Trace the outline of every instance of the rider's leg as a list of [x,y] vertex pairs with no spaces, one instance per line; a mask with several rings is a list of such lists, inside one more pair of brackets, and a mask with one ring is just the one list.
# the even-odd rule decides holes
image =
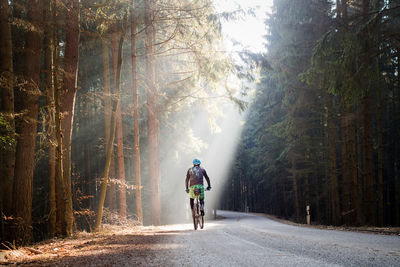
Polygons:
[[192,213],[192,216],[194,216],[194,197],[195,199],[194,191],[194,187],[196,186],[191,186],[190,189],[189,195],[190,201],[190,205]]
[[204,199],[200,199],[200,205],[201,215],[204,216]]
[[194,205],[194,199],[190,198],[190,206],[193,211]]
[[194,199],[190,198],[190,205],[192,214],[192,218],[194,215]]
[[202,184],[200,187],[200,205],[201,215],[204,216],[204,187]]

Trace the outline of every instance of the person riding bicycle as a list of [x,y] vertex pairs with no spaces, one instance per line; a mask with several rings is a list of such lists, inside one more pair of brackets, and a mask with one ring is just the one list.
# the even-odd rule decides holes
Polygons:
[[[197,158],[193,160],[193,167],[189,168],[187,172],[185,183],[186,187],[186,192],[189,193],[191,210],[192,210],[192,214],[194,214],[193,207],[194,209],[194,202],[195,196],[194,191],[197,187],[200,191],[200,197],[199,197],[201,209],[201,215],[204,216],[204,192],[203,177],[205,177],[208,184],[207,190],[210,190],[211,188],[210,180],[205,169],[201,167],[200,166],[201,162]],[[188,186],[190,181],[190,191]]]

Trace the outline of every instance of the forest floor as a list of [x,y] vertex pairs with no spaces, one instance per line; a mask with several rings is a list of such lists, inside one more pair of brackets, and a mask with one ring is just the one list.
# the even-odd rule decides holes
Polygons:
[[[56,238],[40,242],[30,246],[21,247],[14,250],[6,250],[0,251],[0,266],[14,265],[35,266],[113,266],[116,262],[120,262],[119,266],[145,266],[149,264],[156,265],[153,259],[166,260],[159,256],[154,257],[155,251],[163,250],[163,246],[167,247],[169,243],[164,240],[166,236],[160,227],[129,227],[110,225],[103,225],[103,231],[98,233],[90,233],[82,232],[76,233],[73,237],[61,239]],[[159,265],[165,265],[165,260],[164,263]]]
[[[137,226],[133,227],[119,226],[105,224],[101,233],[91,233],[81,232],[77,233],[71,238],[60,239],[56,238],[37,243],[31,246],[22,247],[18,249],[11,250],[0,250],[0,266],[21,265],[30,266],[111,266],[118,263],[118,266],[170,266],[175,265],[176,261],[174,257],[177,252],[181,253],[185,247],[185,242],[190,241],[190,236],[193,232],[191,224],[163,226],[158,227],[152,226]],[[295,223],[268,215],[260,214],[255,214],[288,225],[328,230],[336,230],[358,232],[366,232],[370,233],[400,236],[400,228],[382,227],[339,227],[315,225],[307,225]],[[171,242],[171,237],[181,235],[185,241],[175,242]]]

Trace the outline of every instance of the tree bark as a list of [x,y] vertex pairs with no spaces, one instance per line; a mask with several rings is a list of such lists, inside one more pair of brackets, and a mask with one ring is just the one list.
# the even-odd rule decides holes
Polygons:
[[160,183],[159,154],[159,136],[158,113],[158,96],[157,87],[155,83],[155,69],[153,49],[154,41],[154,30],[153,19],[152,0],[145,0],[145,13],[146,41],[145,39],[146,47],[146,77],[147,101],[148,123],[148,145],[149,161],[149,174],[151,198],[151,220],[153,225],[161,225],[161,216]]
[[341,130],[340,128],[341,140],[341,167],[343,189],[342,196],[343,214],[343,218],[344,224],[349,225],[351,224],[351,208],[352,210],[351,201],[351,179],[349,173],[349,167],[347,153],[347,141],[348,143],[346,132],[349,125],[349,119],[345,118],[352,115],[350,114],[346,115],[346,103],[343,91],[340,96],[340,122]]
[[[364,163],[365,195],[365,207],[366,223],[369,225],[376,225],[376,206],[374,192],[373,169],[373,157],[372,136],[371,107],[371,91],[370,84],[368,84],[366,90],[364,98],[363,109],[364,121],[364,133],[363,137],[364,145]],[[368,20],[369,6],[369,0],[362,0],[363,21],[365,24]],[[369,57],[369,52],[366,47],[364,53],[366,58],[364,58],[366,66],[369,66],[370,62]]]
[[[400,155],[399,140],[397,137],[395,141],[394,152],[394,170],[395,192],[395,217],[396,225],[400,225]],[[393,88],[394,96],[393,102],[394,104],[394,114],[395,120],[394,122],[395,130],[394,134],[397,136],[400,136],[400,75],[397,75],[397,88]],[[397,64],[397,73],[400,69],[400,62],[398,59]],[[397,51],[397,58],[400,58],[400,51]],[[395,93],[397,90],[397,94]]]
[[[12,55],[13,53],[11,31],[11,24],[10,20],[11,16],[11,11],[7,0],[0,0],[0,61],[0,75],[1,81],[0,85],[1,95],[1,113],[12,128],[13,132],[15,130],[14,113],[14,89],[13,60]],[[1,204],[0,209],[5,215],[10,215],[12,207],[12,195],[14,174],[15,154],[15,147],[11,147],[6,150],[0,152],[0,201]]]
[[16,125],[18,135],[16,151],[15,171],[15,175],[13,191],[13,213],[18,221],[18,229],[14,232],[16,243],[23,244],[31,241],[32,237],[31,226],[32,201],[34,162],[37,127],[38,107],[38,101],[40,93],[40,68],[37,67],[41,65],[42,39],[42,33],[43,11],[42,1],[36,0],[31,0],[28,11],[27,18],[34,28],[26,34],[26,44],[24,52],[25,63],[23,72],[26,83],[24,87],[17,91],[16,97],[18,97],[19,109],[16,111],[22,113],[22,120]]
[[[340,124],[341,146],[341,157],[342,189],[342,211],[343,224],[348,225],[353,224],[351,219],[353,214],[352,209],[351,192],[352,184],[352,180],[350,170],[352,168],[348,155],[347,150],[351,149],[349,145],[348,134],[350,122],[352,118],[352,114],[347,114],[346,109],[347,103],[345,97],[345,92],[346,88],[342,88],[342,92],[340,94]],[[336,0],[338,10],[337,17],[341,19],[342,25],[341,30],[345,33],[347,26],[347,0]]]
[[78,69],[79,47],[79,0],[68,0],[66,7],[66,44],[64,62],[64,84],[61,96],[62,103],[61,107],[62,119],[62,142],[65,151],[63,155],[63,167],[65,198],[65,203],[66,235],[71,237],[74,218],[73,216],[72,199],[71,176],[71,145],[72,131],[74,112],[74,107],[77,88],[77,75]]
[[[65,221],[66,223],[65,214],[65,210],[66,206],[65,199],[64,172],[63,163],[63,151],[62,134],[61,123],[60,100],[60,88],[58,88],[58,82],[55,85],[55,98],[56,120],[56,135],[57,139],[56,158],[56,174],[55,178],[56,188],[55,187],[56,193],[56,230],[57,236],[61,236],[65,235]],[[58,77],[56,69],[55,74],[55,81]]]
[[[109,44],[108,39],[102,39],[102,51],[103,73],[104,100],[105,136],[105,144],[107,145],[110,138],[109,134],[110,134],[111,111],[112,107],[111,106],[111,87],[110,89],[111,84],[109,62],[109,50],[108,48]],[[107,186],[106,203],[110,209],[115,210],[116,206],[115,183]],[[114,151],[114,148],[111,155],[111,160],[109,174],[110,178],[115,176]]]
[[139,117],[138,95],[137,82],[137,74],[136,70],[137,66],[136,55],[136,43],[135,36],[136,28],[134,14],[134,0],[132,0],[131,9],[131,51],[132,73],[132,83],[133,105],[134,134],[134,167],[135,171],[136,191],[136,210],[138,219],[140,223],[144,223],[143,222],[142,202],[141,197],[141,178],[140,155],[140,144]]
[[376,209],[374,193],[373,170],[373,164],[372,153],[373,155],[372,146],[372,140],[371,133],[372,129],[371,114],[370,110],[371,106],[370,101],[370,88],[368,88],[366,94],[364,98],[364,108],[363,112],[364,116],[364,133],[363,137],[364,145],[364,161],[365,173],[364,177],[365,181],[365,209],[366,223],[369,225],[375,225],[376,221],[375,219]]
[[333,105],[333,99],[332,95],[328,94],[328,106],[327,104],[328,111],[329,143],[330,170],[331,190],[332,200],[331,198],[332,212],[332,221],[333,225],[337,225],[341,224],[340,210],[339,193],[338,183],[337,176],[337,167],[336,152],[335,135],[335,131]]
[[[13,25],[11,26],[12,36],[13,56],[13,60],[14,80],[23,79],[23,71],[25,59],[24,58],[25,31],[19,27]],[[12,11],[12,15],[13,19],[20,19],[21,21],[25,19],[22,14],[26,12],[26,5],[24,0],[13,0],[12,3],[13,4]],[[19,88],[13,88],[16,90]]]
[[[124,159],[123,142],[122,117],[121,109],[121,105],[118,105],[116,113],[116,132],[117,152],[118,172],[118,176],[120,183],[118,188],[119,196],[119,200],[120,216],[122,220],[126,220],[126,196],[125,173]],[[118,64],[122,64],[122,59],[117,58],[123,55],[119,52],[122,48],[117,48],[117,43],[118,35],[122,35],[121,31],[117,32],[115,25],[114,27],[112,41],[112,48],[114,84],[114,91],[117,92],[117,82],[118,68]],[[118,62],[121,61],[121,63]]]
[[[316,175],[314,175],[313,184],[314,184],[315,192],[315,213],[314,211],[315,216],[316,217],[314,217],[317,222],[320,222],[321,220],[321,215],[320,211],[321,211],[320,207],[321,199],[319,188],[320,188],[319,181],[319,177]],[[340,213],[340,209],[339,212]],[[340,214],[338,215],[340,216]]]
[[98,205],[98,210],[96,216],[94,231],[98,233],[101,229],[101,224],[102,220],[104,203],[106,196],[108,182],[108,178],[110,167],[112,156],[113,145],[114,141],[116,125],[116,111],[119,104],[119,98],[113,101],[112,113],[111,117],[110,126],[109,131],[110,129],[110,136],[109,143],[106,144],[106,159],[105,164],[104,175],[103,180],[101,185],[100,194]]
[[94,231],[98,232],[101,228],[101,222],[102,220],[104,203],[106,196],[108,181],[109,172],[112,158],[113,145],[115,137],[116,127],[116,113],[118,108],[120,96],[119,97],[120,91],[120,81],[122,61],[122,47],[124,35],[122,33],[120,40],[118,48],[118,55],[117,59],[118,59],[116,79],[116,92],[115,90],[116,97],[113,103],[111,119],[110,126],[110,132],[109,137],[110,135],[109,143],[106,144],[106,158],[104,172],[104,177],[101,185],[101,189],[99,201],[98,206],[98,210],[95,223]]
[[[395,220],[396,225],[400,225],[400,167],[400,156],[399,141],[397,137],[394,143],[394,176],[395,190],[394,194]],[[400,77],[398,74],[397,79],[397,88],[393,88],[393,99],[394,119],[395,117],[394,124],[394,130],[395,128],[394,135],[396,136],[400,136],[400,124],[399,126],[400,120]],[[400,63],[398,60],[397,65],[397,71],[400,71]],[[400,58],[400,50],[397,53],[397,58]],[[396,93],[397,90],[397,95]]]
[[363,221],[363,215],[360,202],[358,188],[357,169],[356,156],[355,131],[354,126],[355,124],[353,116],[352,116],[353,112],[352,107],[348,106],[347,109],[347,114],[352,117],[348,122],[347,128],[348,142],[347,148],[348,146],[349,166],[349,174],[351,193],[351,204],[352,210],[347,212],[351,212],[352,216],[349,218],[355,218],[349,221],[357,225],[361,225]]
[[[290,158],[291,166],[292,177],[293,197],[293,204],[295,211],[296,219],[297,223],[300,219],[300,215],[299,202],[298,194],[297,177],[297,173],[295,163],[295,159],[293,158],[291,160]],[[291,156],[293,157],[295,156]]]
[[46,21],[44,37],[44,45],[45,51],[44,55],[45,71],[45,79],[47,87],[47,94],[48,118],[48,135],[49,141],[48,148],[48,168],[49,190],[49,215],[50,237],[54,237],[56,233],[56,203],[55,186],[56,164],[56,129],[54,97],[55,88],[54,87],[54,77],[53,73],[54,67],[53,53],[54,47],[54,43],[52,23],[48,18],[52,19],[51,12],[54,7],[50,0],[45,1],[44,17]]
[[55,111],[56,153],[56,169],[55,182],[56,204],[56,232],[57,236],[63,236],[65,233],[65,204],[64,200],[65,198],[63,172],[63,154],[61,121],[60,102],[60,98],[61,90],[59,84],[59,62],[58,58],[59,52],[58,39],[57,18],[56,1],[54,0],[52,1],[53,11],[52,9],[53,26],[53,33],[54,43],[53,56],[54,62],[52,76],[53,74],[54,88],[54,98]]
[[378,148],[377,146],[378,154],[378,191],[377,195],[378,199],[378,225],[383,227],[384,223],[384,201],[383,178],[383,133],[382,110],[382,96],[381,77],[379,53],[378,52],[377,61],[377,117],[378,139]]

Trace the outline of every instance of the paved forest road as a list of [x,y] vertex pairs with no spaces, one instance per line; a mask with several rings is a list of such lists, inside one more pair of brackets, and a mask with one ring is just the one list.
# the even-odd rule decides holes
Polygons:
[[283,224],[260,216],[250,214],[222,211],[218,211],[225,219],[215,221],[211,220],[206,221],[205,229],[194,231],[192,224],[169,225],[158,227],[145,227],[139,231],[132,232],[128,234],[114,234],[104,237],[92,237],[84,242],[77,240],[65,241],[61,248],[68,252],[67,256],[38,259],[19,263],[26,266],[179,266],[330,266],[400,266],[400,236],[393,236],[352,232],[314,229]]
[[400,266],[400,236],[390,236],[342,231],[324,230],[287,225],[259,216],[243,213],[220,211],[219,214],[227,218],[219,221],[206,221],[205,230],[178,233],[171,238],[171,242],[181,247],[176,252],[176,257],[171,258],[173,265],[182,266]]

